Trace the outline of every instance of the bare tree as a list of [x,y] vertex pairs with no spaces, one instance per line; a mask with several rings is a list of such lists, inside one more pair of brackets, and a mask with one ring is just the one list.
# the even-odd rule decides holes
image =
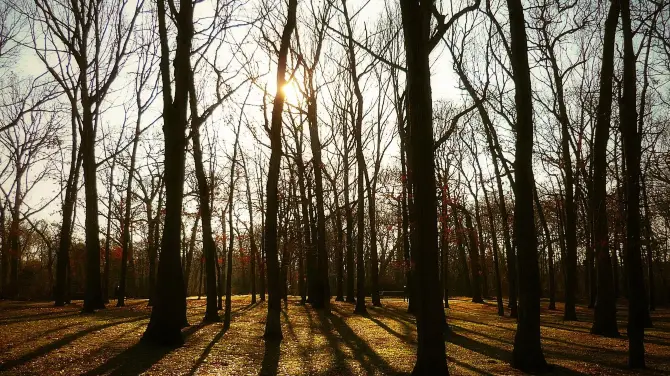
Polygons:
[[278,185],[281,156],[281,137],[282,115],[285,98],[283,87],[286,83],[286,62],[292,34],[296,24],[296,16],[297,0],[289,0],[285,25],[282,33],[278,56],[276,92],[273,105],[270,127],[271,152],[266,191],[267,204],[265,225],[264,246],[267,262],[268,284],[268,292],[269,296],[267,317],[264,336],[268,340],[278,340],[282,339],[280,320],[280,279],[277,255],[277,223],[278,201]]

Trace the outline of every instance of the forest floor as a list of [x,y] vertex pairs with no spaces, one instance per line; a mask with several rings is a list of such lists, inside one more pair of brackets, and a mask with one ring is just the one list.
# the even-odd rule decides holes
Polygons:
[[[353,305],[333,301],[331,316],[299,304],[297,298],[290,298],[282,316],[284,339],[281,343],[266,345],[262,337],[266,311],[265,303],[249,305],[250,296],[236,296],[233,300],[232,323],[229,331],[224,331],[222,323],[202,325],[205,300],[188,299],[189,327],[184,329],[185,346],[174,350],[152,347],[139,341],[148,321],[150,311],[145,300],[129,300],[127,307],[117,308],[111,303],[109,308],[90,315],[80,315],[81,301],[58,309],[46,302],[0,301],[0,374],[133,375],[144,373],[158,375],[188,374],[247,375],[368,375],[409,374],[415,361],[416,338],[415,319],[406,313],[406,303],[399,299],[385,299],[381,308],[368,307],[368,316],[352,315]],[[521,375],[509,366],[516,324],[515,319],[497,317],[495,299],[479,305],[462,298],[451,300],[447,313],[452,332],[447,338],[449,366],[452,375]],[[542,342],[545,355],[554,368],[550,375],[614,375],[637,374],[626,369],[627,341],[625,334],[626,312],[622,305],[619,310],[619,325],[623,337],[614,339],[602,338],[589,334],[592,311],[582,306],[578,308],[579,322],[562,321],[562,303],[555,312],[542,308]],[[654,328],[648,329],[645,336],[648,369],[643,373],[651,375],[670,374],[670,309],[664,308],[652,313]]]

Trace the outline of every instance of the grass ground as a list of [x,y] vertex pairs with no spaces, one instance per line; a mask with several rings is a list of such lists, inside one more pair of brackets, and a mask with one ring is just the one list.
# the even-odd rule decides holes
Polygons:
[[[185,345],[175,350],[155,348],[139,342],[150,313],[145,300],[129,300],[128,307],[107,309],[91,315],[80,315],[81,302],[60,309],[49,303],[0,301],[0,373],[11,375],[36,374],[134,375],[143,373],[157,375],[259,375],[366,375],[409,374],[415,361],[416,332],[414,318],[406,313],[406,303],[399,299],[384,300],[381,308],[368,307],[368,316],[352,315],[353,305],[334,301],[331,315],[326,316],[291,298],[282,314],[284,341],[279,345],[266,345],[262,338],[266,309],[265,304],[250,305],[248,295],[233,298],[233,316],[231,328],[225,332],[221,323],[202,325],[205,300],[188,299],[188,313],[191,326],[184,329]],[[512,375],[521,374],[509,366],[516,323],[513,319],[496,316],[495,301],[475,305],[464,298],[451,300],[447,312],[453,333],[447,338],[449,366],[452,375]],[[542,310],[542,342],[546,359],[555,366],[552,375],[614,375],[637,374],[626,369],[625,311],[622,306],[619,313],[621,338],[611,339],[596,337],[589,333],[592,312],[584,307],[578,307],[579,322],[563,322],[560,303],[557,311]],[[670,375],[670,309],[660,309],[653,313],[654,328],[646,331],[647,375]]]

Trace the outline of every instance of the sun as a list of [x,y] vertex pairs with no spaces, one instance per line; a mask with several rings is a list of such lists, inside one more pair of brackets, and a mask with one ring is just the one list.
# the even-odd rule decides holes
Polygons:
[[299,92],[296,86],[296,83],[292,80],[290,80],[282,86],[281,90],[285,97],[285,100],[292,104],[297,104],[299,100]]

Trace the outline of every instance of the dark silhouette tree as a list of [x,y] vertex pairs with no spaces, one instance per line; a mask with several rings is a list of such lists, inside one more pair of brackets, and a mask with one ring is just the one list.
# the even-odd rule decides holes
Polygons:
[[285,98],[283,87],[286,83],[286,73],[287,57],[291,39],[291,35],[296,25],[296,16],[297,0],[289,0],[287,11],[287,19],[282,33],[278,57],[277,72],[277,88],[273,105],[270,129],[271,152],[266,191],[267,206],[266,211],[264,246],[267,262],[268,284],[268,311],[264,335],[267,340],[278,340],[282,339],[280,319],[280,279],[277,246],[278,183],[281,158],[281,137],[282,115]]
[[515,160],[514,165],[515,180],[514,191],[515,196],[514,225],[514,233],[517,250],[517,256],[519,283],[519,318],[515,337],[512,361],[512,366],[526,372],[539,372],[547,369],[540,341],[540,287],[537,245],[532,196],[534,183],[532,164],[533,138],[534,131],[533,122],[532,92],[528,56],[528,47],[523,10],[522,0],[507,0],[510,24],[510,54],[515,88],[516,126]]

